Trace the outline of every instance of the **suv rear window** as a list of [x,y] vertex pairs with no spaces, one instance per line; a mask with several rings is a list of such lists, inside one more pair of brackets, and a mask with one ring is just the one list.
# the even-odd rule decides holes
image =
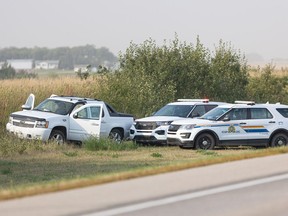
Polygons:
[[288,108],[278,108],[276,109],[283,117],[288,118]]
[[251,119],[268,119],[273,118],[272,114],[265,108],[251,108]]

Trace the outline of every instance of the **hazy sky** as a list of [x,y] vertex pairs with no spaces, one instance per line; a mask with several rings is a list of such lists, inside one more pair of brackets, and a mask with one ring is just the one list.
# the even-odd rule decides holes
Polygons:
[[120,51],[124,52],[131,41],[138,44],[150,38],[154,39],[157,43],[162,44],[164,40],[173,40],[176,32],[181,42],[195,43],[198,34],[203,45],[213,51],[221,39],[225,42],[231,42],[234,48],[240,50],[242,54],[258,53],[266,59],[277,58],[288,58],[288,0],[0,0],[1,5],[0,16],[0,48],[9,47],[45,47],[52,48],[65,46],[69,47],[90,44],[94,44],[96,48],[105,47],[117,55]]

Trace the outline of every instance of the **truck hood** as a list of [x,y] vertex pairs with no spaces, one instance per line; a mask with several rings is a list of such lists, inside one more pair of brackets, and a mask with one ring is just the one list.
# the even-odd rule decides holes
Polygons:
[[181,117],[175,116],[149,116],[151,117],[140,118],[142,119],[137,119],[136,122],[156,122],[161,121],[159,122],[173,121],[182,119],[186,119]]
[[12,117],[22,117],[26,118],[24,117],[35,119],[47,119],[55,117],[57,117],[61,116],[61,115],[53,113],[37,111],[35,110],[30,110],[26,111],[21,111],[15,112],[9,115]]

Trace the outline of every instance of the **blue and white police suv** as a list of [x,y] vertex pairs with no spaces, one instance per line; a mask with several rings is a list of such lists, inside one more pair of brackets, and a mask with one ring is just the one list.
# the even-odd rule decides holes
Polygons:
[[167,135],[167,143],[173,145],[177,145],[181,148],[212,149],[216,146],[262,146],[269,147],[283,146],[288,144],[288,106],[277,103],[278,104],[255,104],[254,102],[246,101],[235,101],[239,104],[228,104],[219,106],[197,119],[189,119],[174,121],[169,127]]
[[160,144],[167,144],[167,131],[169,126],[173,121],[181,119],[199,117],[211,110],[219,105],[226,104],[221,102],[213,102],[208,99],[178,99],[178,101],[170,103],[166,105],[149,117],[138,119],[133,124],[130,129],[130,138],[138,143]]

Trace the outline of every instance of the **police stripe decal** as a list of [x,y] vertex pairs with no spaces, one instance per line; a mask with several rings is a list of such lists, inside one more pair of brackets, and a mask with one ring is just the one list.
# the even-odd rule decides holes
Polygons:
[[250,133],[257,133],[266,132],[270,132],[263,126],[242,126],[242,130],[243,128],[245,132]]
[[[258,133],[269,132],[264,126],[258,125],[260,126],[239,126],[247,133]],[[240,125],[238,124],[220,124],[218,125],[196,125],[195,128],[210,127],[214,128],[217,127],[228,127],[233,126],[235,127]]]

